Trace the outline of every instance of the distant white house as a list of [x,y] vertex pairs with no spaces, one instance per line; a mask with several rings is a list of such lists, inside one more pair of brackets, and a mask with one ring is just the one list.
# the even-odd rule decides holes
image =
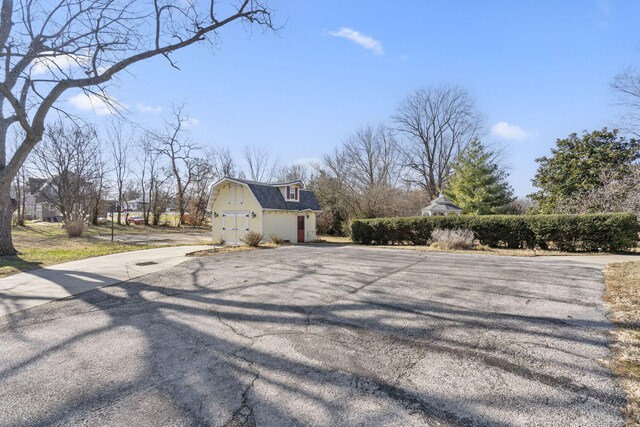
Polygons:
[[28,178],[27,191],[25,195],[25,218],[51,222],[58,222],[62,221],[62,214],[54,202],[58,199],[57,197],[55,185],[45,179],[37,178]]
[[314,192],[305,189],[301,181],[274,183],[262,183],[227,177],[211,185],[208,209],[212,214],[212,237],[214,242],[228,244],[239,244],[248,231],[253,231],[263,234],[265,242],[270,240],[270,235],[274,234],[293,243],[309,242],[316,240],[316,216],[321,210]]
[[123,210],[126,210],[134,212],[139,212],[145,210],[148,204],[148,202],[144,201],[140,198],[135,199],[124,202]]

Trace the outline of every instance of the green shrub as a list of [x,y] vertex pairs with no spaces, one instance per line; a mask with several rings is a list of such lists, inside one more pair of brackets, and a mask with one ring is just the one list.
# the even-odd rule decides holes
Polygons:
[[408,218],[385,218],[357,220],[352,223],[352,238],[355,243],[368,245],[373,243],[381,245],[394,244],[408,244],[423,245],[429,243],[434,229],[467,229],[472,231],[480,243],[490,247],[555,249],[565,251],[623,251],[637,246],[640,226],[634,213],[609,214],[561,215],[511,215],[412,217]]

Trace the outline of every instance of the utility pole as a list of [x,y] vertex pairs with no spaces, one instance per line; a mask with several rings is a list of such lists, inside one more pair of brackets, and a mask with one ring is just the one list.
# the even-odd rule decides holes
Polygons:
[[111,214],[111,240],[113,243],[114,239],[114,219],[115,207],[112,205],[110,210]]

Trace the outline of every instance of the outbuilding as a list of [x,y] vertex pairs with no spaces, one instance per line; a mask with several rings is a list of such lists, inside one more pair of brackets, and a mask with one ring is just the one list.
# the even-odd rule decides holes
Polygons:
[[443,215],[454,214],[461,215],[463,211],[460,207],[456,206],[452,201],[447,198],[441,193],[438,198],[432,200],[430,204],[421,210],[421,216],[428,216]]
[[226,177],[211,185],[208,208],[212,216],[212,238],[215,243],[234,245],[240,244],[248,231],[262,233],[264,242],[271,240],[271,235],[276,235],[285,240],[295,243],[316,241],[316,216],[321,210],[314,192],[306,189],[301,181],[270,183],[255,182],[236,178]]

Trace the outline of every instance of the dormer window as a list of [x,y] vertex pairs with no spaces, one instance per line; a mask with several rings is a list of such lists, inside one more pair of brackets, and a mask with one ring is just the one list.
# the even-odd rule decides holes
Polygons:
[[287,186],[286,189],[287,201],[299,201],[299,188],[296,186]]

